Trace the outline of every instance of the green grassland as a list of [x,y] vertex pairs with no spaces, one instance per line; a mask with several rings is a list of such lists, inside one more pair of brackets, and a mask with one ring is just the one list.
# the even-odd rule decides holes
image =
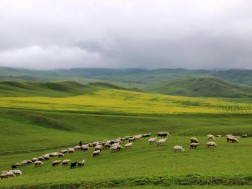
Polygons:
[[[151,132],[154,137],[158,131],[168,131],[172,134],[164,145],[148,144],[147,138],[143,138],[138,141],[134,142],[132,149],[126,149],[113,153],[108,149],[102,150],[100,157],[92,157],[93,148],[88,151],[78,151],[72,154],[66,154],[63,159],[70,159],[74,162],[85,159],[87,164],[82,168],[71,169],[63,166],[51,167],[51,162],[58,158],[53,158],[40,167],[35,167],[31,165],[20,167],[23,172],[22,176],[0,180],[0,188],[128,188],[163,188],[163,187],[184,189],[191,188],[223,188],[230,187],[234,189],[250,188],[252,184],[252,153],[252,138],[239,138],[239,143],[227,143],[225,138],[216,138],[217,147],[212,149],[206,148],[205,143],[207,142],[206,135],[210,133],[215,134],[223,134],[232,133],[236,135],[241,135],[245,133],[252,136],[252,107],[249,99],[240,100],[215,98],[200,98],[173,96],[122,90],[113,86],[101,84],[91,85],[92,91],[75,94],[70,91],[56,94],[57,89],[44,88],[33,90],[26,96],[26,90],[17,91],[16,95],[0,95],[0,125],[1,131],[0,144],[0,170],[8,170],[12,164],[48,153],[75,146],[81,140],[85,143],[100,140],[114,139],[123,136]],[[201,144],[197,149],[189,149],[190,136],[197,136]],[[172,148],[175,145],[182,145],[185,149],[186,153],[175,153]]]

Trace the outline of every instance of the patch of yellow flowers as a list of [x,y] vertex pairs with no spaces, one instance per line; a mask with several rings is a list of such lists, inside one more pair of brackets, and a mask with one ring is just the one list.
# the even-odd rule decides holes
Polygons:
[[93,94],[89,94],[69,97],[60,97],[56,98],[50,97],[0,97],[0,107],[5,108],[20,108],[25,109],[48,110],[73,111],[98,112],[110,112],[140,114],[161,114],[184,113],[252,113],[252,104],[233,102],[232,101],[219,98],[208,98],[190,97],[174,96],[155,94],[152,93],[136,92],[121,90],[115,90],[110,89],[106,90],[97,91]]

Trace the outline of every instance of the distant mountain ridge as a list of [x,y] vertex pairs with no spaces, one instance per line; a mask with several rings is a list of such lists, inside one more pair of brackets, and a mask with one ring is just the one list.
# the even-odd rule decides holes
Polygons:
[[243,97],[248,98],[252,97],[252,87],[242,86],[226,82],[226,81],[214,78],[184,78],[182,79],[177,79],[164,82],[147,87],[146,90],[151,92],[163,94],[176,95],[180,96],[203,97],[222,97],[235,98],[239,98]]
[[119,82],[128,84],[132,86],[145,86],[155,84],[166,81],[171,80],[182,78],[195,77],[214,77],[225,80],[228,82],[252,86],[252,70],[240,70],[236,69],[226,70],[199,70],[177,69],[158,69],[154,70],[136,69],[116,69],[94,68],[85,68],[63,69],[43,71],[32,70],[11,68],[6,68],[0,67],[0,80],[25,81],[40,81],[73,80],[77,80],[81,82],[84,80],[93,79],[104,81],[115,82]]

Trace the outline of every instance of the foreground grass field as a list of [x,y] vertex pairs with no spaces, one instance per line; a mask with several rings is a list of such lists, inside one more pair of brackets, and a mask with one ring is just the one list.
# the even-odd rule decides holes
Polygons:
[[[102,151],[99,157],[92,158],[92,149],[86,152],[78,151],[72,154],[68,154],[62,159],[70,159],[74,162],[85,159],[87,164],[83,167],[70,170],[68,166],[51,167],[51,162],[58,158],[53,158],[40,167],[35,168],[33,164],[19,168],[23,171],[23,176],[0,180],[0,188],[116,188],[120,187],[141,188],[160,188],[165,187],[182,189],[193,188],[225,188],[229,186],[235,189],[244,189],[252,186],[252,152],[252,138],[239,138],[239,144],[227,143],[225,138],[216,138],[217,147],[212,149],[206,148],[205,143],[207,142],[206,135],[210,133],[215,134],[223,134],[232,133],[238,136],[246,133],[251,137],[252,131],[251,105],[248,100],[233,101],[229,99],[214,99],[177,97],[118,90],[101,90],[91,94],[61,98],[43,97],[1,97],[0,106],[0,125],[1,129],[0,148],[0,170],[9,170],[11,165],[17,162],[39,156],[43,154],[74,146],[81,140],[85,143],[93,141],[111,139],[123,136],[151,132],[154,137],[158,131],[169,131],[171,135],[165,144],[161,146],[147,144],[147,137],[133,143],[132,149],[126,149],[112,154],[109,149]],[[198,149],[189,149],[190,136],[197,136],[201,144]],[[186,153],[176,153],[171,149],[175,145],[181,145],[186,149]]]

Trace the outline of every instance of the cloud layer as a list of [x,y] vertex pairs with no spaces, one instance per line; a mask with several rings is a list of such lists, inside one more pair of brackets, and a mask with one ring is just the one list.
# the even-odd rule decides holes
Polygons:
[[90,67],[127,68],[188,68],[192,69],[239,68],[247,68],[252,69],[252,1],[246,0],[203,0],[183,0],[179,1],[175,0],[162,1],[158,0],[153,1],[145,0],[111,0],[105,1],[95,0],[91,1],[75,0],[25,0],[21,1],[15,0],[1,0],[0,5],[0,66],[39,69]]

